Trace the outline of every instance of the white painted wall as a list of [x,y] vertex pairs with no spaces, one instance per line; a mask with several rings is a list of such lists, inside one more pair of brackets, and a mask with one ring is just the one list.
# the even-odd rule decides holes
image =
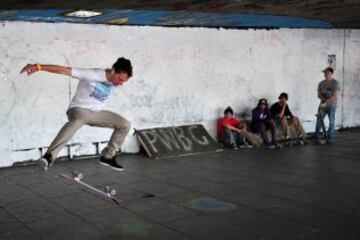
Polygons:
[[[0,166],[9,166],[14,162],[39,158],[38,148],[48,146],[66,120],[65,112],[69,101],[69,94],[73,94],[78,82],[67,77],[53,75],[46,73],[38,73],[29,77],[19,74],[20,69],[27,63],[34,62],[58,64],[80,67],[109,67],[120,55],[132,59],[134,67],[134,77],[124,86],[115,92],[108,109],[119,113],[132,121],[134,127],[139,129],[151,127],[193,123],[202,123],[213,135],[215,131],[215,120],[221,116],[224,106],[232,105],[238,113],[255,106],[259,97],[265,97],[274,102],[280,92],[285,91],[290,94],[290,103],[294,113],[300,117],[308,131],[313,131],[318,103],[316,96],[316,86],[323,77],[321,71],[326,66],[328,54],[336,54],[337,60],[336,77],[344,88],[337,113],[337,127],[348,127],[360,125],[360,82],[360,31],[351,30],[321,30],[299,29],[263,30],[229,30],[221,29],[142,27],[14,22],[3,22],[0,28],[0,85],[2,91],[0,97]],[[71,152],[78,155],[95,153],[92,142],[106,141],[112,132],[105,129],[85,127],[77,133],[71,143],[82,143],[71,148]],[[128,136],[122,150],[129,152],[136,152],[138,147],[134,137]],[[20,149],[31,149],[28,151],[15,151]],[[66,148],[61,154],[68,155]]]

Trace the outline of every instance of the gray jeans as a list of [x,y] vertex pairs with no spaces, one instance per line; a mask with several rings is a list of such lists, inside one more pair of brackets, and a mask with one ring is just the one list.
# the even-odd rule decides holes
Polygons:
[[115,156],[116,153],[120,148],[126,136],[130,130],[131,124],[128,120],[117,114],[110,111],[94,111],[87,109],[75,107],[68,110],[67,113],[68,121],[61,129],[49,147],[46,153],[51,155],[52,159],[56,158],[59,152],[65,145],[73,136],[79,128],[80,129],[83,125],[85,125],[110,128],[114,129],[112,135],[106,148],[104,148],[101,154],[104,157],[109,159]]
[[222,129],[220,139],[221,142],[225,144],[232,145],[236,144],[238,146],[245,144],[245,135],[239,133],[228,128],[224,126]]

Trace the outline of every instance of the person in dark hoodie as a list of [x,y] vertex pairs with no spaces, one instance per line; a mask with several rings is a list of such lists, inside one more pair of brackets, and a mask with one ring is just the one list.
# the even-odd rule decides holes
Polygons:
[[[276,134],[276,130],[275,123],[273,119],[270,111],[268,107],[268,104],[266,99],[260,99],[256,108],[253,109],[252,114],[252,131],[257,132],[255,133],[260,133],[263,140],[264,144],[270,148],[275,148],[276,146],[276,140],[275,138]],[[269,139],[267,134],[267,130],[271,129],[271,142]]]

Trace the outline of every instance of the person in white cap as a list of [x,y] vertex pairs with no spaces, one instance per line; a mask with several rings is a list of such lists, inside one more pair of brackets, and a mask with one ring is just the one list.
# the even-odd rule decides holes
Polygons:
[[318,96],[320,100],[320,106],[319,104],[317,119],[315,133],[315,138],[320,142],[321,135],[320,133],[321,127],[321,123],[326,115],[328,115],[329,121],[329,128],[327,132],[327,141],[330,145],[334,143],[335,119],[336,110],[337,104],[337,96],[340,89],[339,82],[333,78],[334,73],[334,69],[330,67],[325,68],[323,71],[325,79],[318,84],[318,90],[317,88]]

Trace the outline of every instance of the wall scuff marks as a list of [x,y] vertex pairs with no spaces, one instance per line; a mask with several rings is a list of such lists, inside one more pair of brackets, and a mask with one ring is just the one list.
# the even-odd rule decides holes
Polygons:
[[[2,93],[0,97],[0,133],[0,166],[9,166],[14,162],[35,159],[40,156],[31,150],[20,154],[13,151],[20,149],[37,149],[48,145],[67,119],[65,114],[69,101],[69,94],[73,94],[77,80],[42,72],[29,77],[19,74],[20,69],[28,62],[36,62],[85,67],[109,68],[118,57],[124,56],[132,60],[134,67],[134,77],[122,87],[116,90],[107,108],[122,115],[131,121],[134,128],[138,129],[188,124],[203,124],[214,137],[215,131],[215,122],[222,114],[223,108],[230,105],[239,113],[254,107],[259,98],[266,97],[271,102],[276,101],[278,94],[283,91],[288,92],[293,112],[300,117],[307,131],[313,131],[318,103],[316,96],[316,88],[319,81],[323,79],[321,71],[326,66],[329,54],[335,54],[337,69],[335,76],[344,88],[343,98],[338,102],[345,107],[337,112],[337,127],[360,126],[360,84],[360,31],[338,30],[295,29],[265,30],[237,30],[194,28],[174,28],[91,25],[60,23],[3,22],[0,28],[0,83],[2,87]],[[95,152],[93,143],[107,141],[111,134],[111,130],[84,126],[69,144],[78,144],[71,152],[75,154],[91,154]],[[130,133],[123,146],[124,152],[135,152],[139,149],[135,138]],[[69,154],[66,148],[61,154]],[[342,45],[346,40],[345,51]]]

